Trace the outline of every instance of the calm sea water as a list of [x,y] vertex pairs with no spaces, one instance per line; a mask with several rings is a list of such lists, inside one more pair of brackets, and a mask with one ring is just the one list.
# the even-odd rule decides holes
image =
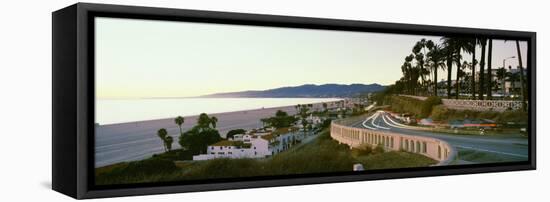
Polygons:
[[238,111],[265,108],[287,106],[291,106],[299,104],[305,104],[334,101],[341,100],[337,98],[180,98],[176,99],[98,99],[96,102],[96,123],[103,124],[110,124],[159,119],[170,118],[177,116],[186,116],[197,115],[201,113],[216,113]]

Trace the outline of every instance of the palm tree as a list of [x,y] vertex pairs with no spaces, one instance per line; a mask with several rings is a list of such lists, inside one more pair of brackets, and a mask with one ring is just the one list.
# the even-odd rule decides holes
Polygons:
[[208,128],[211,122],[211,120],[209,116],[205,113],[201,113],[198,118],[197,123],[197,125],[201,128]]
[[413,95],[412,88],[410,85],[412,80],[410,71],[411,67],[410,63],[404,62],[402,66],[401,65],[401,69],[403,73],[403,79],[405,83],[407,83],[405,91],[407,91],[407,93]]
[[492,100],[492,88],[493,84],[492,79],[492,39],[489,39],[488,46],[487,66],[488,69],[487,74],[487,81],[488,79],[487,86],[487,98],[488,100]]
[[484,99],[484,95],[485,91],[484,84],[485,63],[485,56],[487,40],[486,38],[482,38],[481,37],[480,42],[482,48],[481,53],[479,79],[479,99],[482,100]]
[[410,94],[416,94],[416,87],[419,74],[418,73],[417,69],[413,68],[411,63],[414,57],[412,54],[406,57],[405,56],[405,61],[403,65],[402,66],[402,71],[404,71],[405,75],[404,76],[408,79]]
[[501,86],[500,91],[501,89],[501,94],[504,95],[504,81],[506,77],[506,71],[504,67],[497,69],[497,75],[496,75],[498,80],[502,82]]
[[165,152],[167,148],[166,147],[166,138],[167,134],[168,134],[166,129],[164,128],[162,128],[158,130],[157,133],[158,136],[163,142]]
[[477,62],[475,58],[476,56],[476,52],[477,38],[474,38],[470,40],[470,52],[472,55],[471,70],[471,87],[472,99],[476,100],[476,81],[475,83],[476,66]]
[[519,75],[517,74],[519,73],[514,73],[511,71],[510,71],[506,73],[507,77],[506,75],[507,79],[506,80],[510,82],[510,88],[512,92],[513,94],[515,90],[515,83],[519,80],[521,80]]
[[302,119],[301,122],[303,129],[304,132],[307,131],[307,127],[308,123],[306,119]]
[[210,122],[213,128],[216,128],[218,120],[217,117],[213,116],[210,118]]
[[437,88],[438,82],[437,77],[438,69],[444,69],[445,67],[445,62],[444,64],[445,57],[445,53],[443,49],[440,45],[434,45],[429,49],[431,49],[427,54],[427,59],[432,72],[433,72],[434,76],[434,96],[437,96],[438,86]]
[[456,47],[456,39],[451,37],[443,37],[442,39],[444,47],[447,70],[447,98],[451,98],[452,71],[452,65],[454,60]]
[[165,140],[166,147],[168,151],[171,151],[172,147],[173,140],[172,136],[167,136],[166,138],[166,142]]
[[426,50],[430,44],[433,44],[433,41],[429,40],[427,40],[423,38],[414,45],[412,50],[414,57],[417,62],[417,67],[419,70],[422,83],[422,87],[425,87],[426,81],[424,77],[428,72],[424,67],[426,63],[425,58],[426,54]]
[[464,67],[463,67],[461,62],[462,56],[461,57],[462,53],[463,50],[469,53],[471,53],[470,52],[472,48],[471,47],[470,40],[465,38],[456,38],[455,48],[456,50],[456,54],[454,58],[455,60],[455,64],[457,65],[456,78],[456,87],[455,85],[456,99],[460,98],[459,97],[460,91],[460,82],[461,74],[463,74],[462,69],[466,68]]
[[467,74],[465,70],[472,68],[472,63],[465,61],[464,60],[461,66],[463,68],[460,71],[459,78],[464,79],[464,83],[468,83],[467,82],[466,78]]
[[179,126],[180,134],[181,136],[183,133],[182,129],[182,125],[184,122],[184,118],[180,116],[176,117],[174,121],[175,121],[175,123]]
[[526,94],[527,94],[525,90],[526,90],[525,83],[523,66],[522,65],[522,59],[521,54],[520,45],[518,40],[516,40],[516,45],[518,58],[520,73],[520,84],[521,88],[522,104],[522,110],[525,111],[526,111],[527,107],[526,98]]
[[447,69],[447,86],[446,84],[447,90],[447,98],[451,98],[452,79],[452,75],[453,57],[453,52],[450,48],[446,50],[447,54],[446,55],[447,59],[446,63]]

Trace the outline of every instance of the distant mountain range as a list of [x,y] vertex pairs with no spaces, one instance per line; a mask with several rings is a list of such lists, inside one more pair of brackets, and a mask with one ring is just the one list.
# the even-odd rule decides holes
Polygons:
[[245,91],[235,92],[219,93],[201,96],[199,97],[214,98],[233,98],[237,97],[260,98],[320,98],[343,97],[352,97],[367,93],[376,92],[383,90],[386,87],[375,83],[373,84],[352,84],[348,85],[334,84],[317,85],[309,84],[291,87],[284,87],[266,90]]

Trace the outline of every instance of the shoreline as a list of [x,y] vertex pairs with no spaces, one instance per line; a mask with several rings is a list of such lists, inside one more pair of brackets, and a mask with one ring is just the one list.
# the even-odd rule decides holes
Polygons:
[[[260,110],[266,110],[282,108],[293,107],[296,105],[287,105],[285,106],[270,107],[260,108],[250,109],[231,111],[212,113],[207,113],[209,116],[221,114],[244,112]],[[148,120],[132,121],[128,122],[114,123],[104,124],[97,123],[95,124],[99,124],[99,126],[108,126],[122,124],[128,124],[144,122],[157,121],[168,120],[172,120],[177,117],[170,117],[172,118],[168,118],[152,119]],[[328,102],[321,102],[311,103],[309,104],[317,105],[321,105],[320,108],[322,108],[322,103],[335,103],[339,101],[330,101]],[[195,115],[191,115],[181,116],[185,118],[190,117],[196,117],[200,115],[201,114],[193,114]],[[330,98],[333,99],[338,99],[345,100],[345,98]],[[289,113],[289,115],[293,115],[291,114]]]
[[[139,160],[152,156],[154,154],[163,152],[163,146],[160,139],[156,135],[157,130],[161,128],[165,128],[170,136],[174,137],[173,149],[181,148],[178,143],[179,131],[179,127],[174,122],[174,118],[169,118],[141,121],[101,125],[95,125],[95,167],[99,167],[121,162]],[[241,128],[247,130],[263,126],[259,119],[274,116],[277,110],[282,110],[291,115],[296,113],[295,105],[285,106],[264,108],[207,114],[210,116],[216,116],[218,119],[217,127],[221,137],[225,137],[226,133],[231,130]],[[198,115],[184,116],[185,121],[182,125],[183,132],[196,125]],[[313,103],[313,109],[318,108],[322,109],[322,103],[335,103],[339,101]]]

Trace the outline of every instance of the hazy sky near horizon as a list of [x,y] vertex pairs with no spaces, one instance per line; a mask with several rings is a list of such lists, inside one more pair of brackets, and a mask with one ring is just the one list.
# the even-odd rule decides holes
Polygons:
[[[441,37],[321,30],[234,25],[107,18],[96,18],[95,46],[96,82],[96,97],[103,98],[183,97],[248,90],[261,90],[307,84],[324,84],[331,83],[346,84],[361,83],[365,84],[376,83],[384,85],[392,84],[402,76],[401,69],[405,56],[409,55],[416,41],[425,38],[439,43]],[[517,55],[515,43],[496,40],[493,43],[493,68],[502,66],[502,58]],[[527,64],[526,42],[521,42],[523,65]],[[506,65],[518,66],[517,59],[508,59]],[[438,81],[445,77],[447,72],[440,70]],[[464,59],[471,62],[471,56],[464,54]],[[476,58],[480,57],[479,46]]]

